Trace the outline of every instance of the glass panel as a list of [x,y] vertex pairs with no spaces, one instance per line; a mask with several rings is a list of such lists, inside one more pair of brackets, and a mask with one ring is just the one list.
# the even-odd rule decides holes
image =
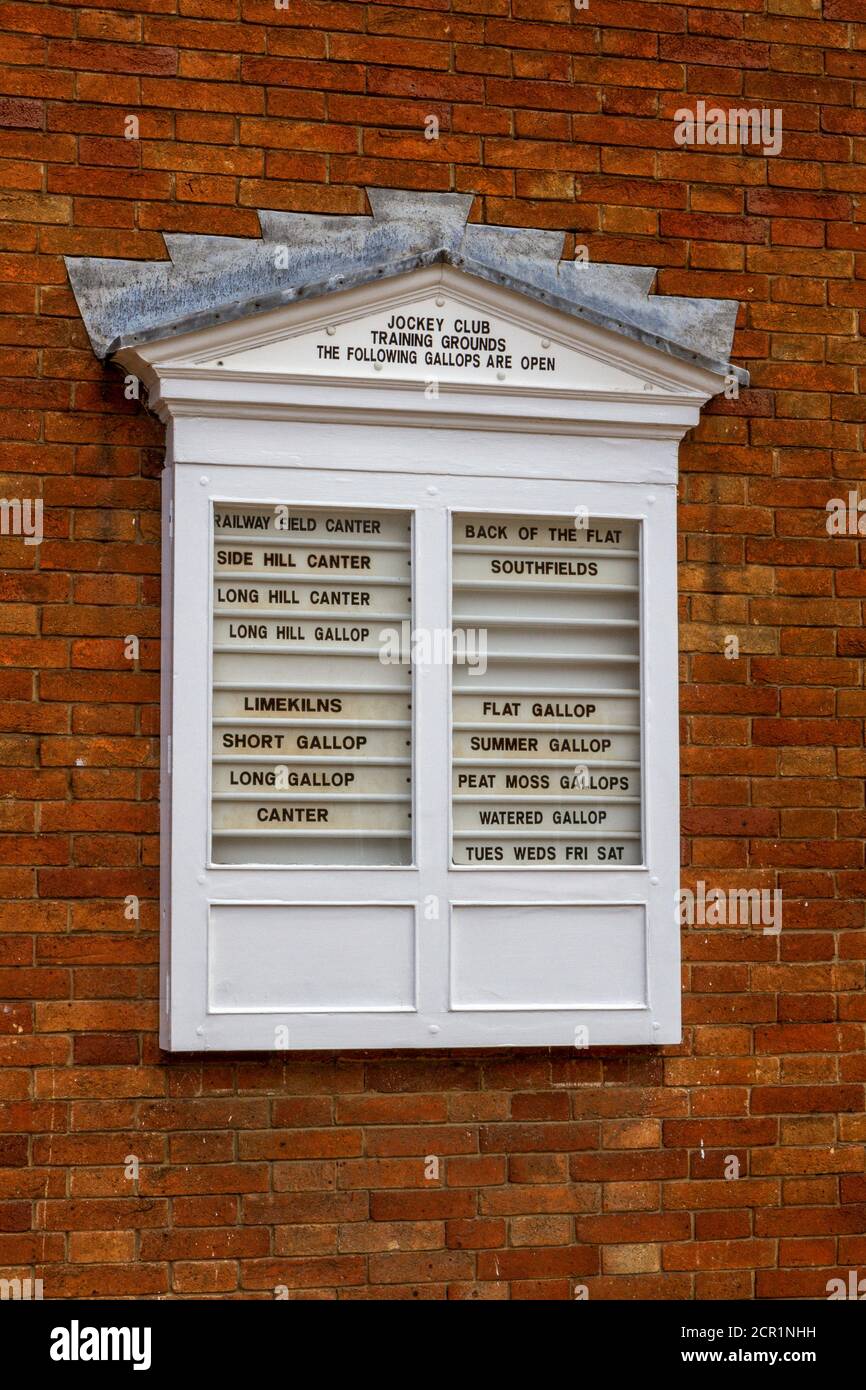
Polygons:
[[411,863],[411,716],[412,673],[401,640],[411,617],[411,520],[410,513],[223,503],[214,507],[212,853],[215,864],[398,865]]
[[455,648],[486,652],[486,660],[453,667],[453,863],[480,867],[613,866],[641,863],[639,523],[580,516],[519,516],[460,514],[453,517],[452,614]]

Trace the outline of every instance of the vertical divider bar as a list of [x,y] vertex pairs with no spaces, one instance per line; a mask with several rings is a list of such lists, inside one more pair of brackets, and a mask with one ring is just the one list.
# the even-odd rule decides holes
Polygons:
[[[432,1021],[448,1009],[448,816],[450,777],[449,722],[450,668],[444,661],[421,659],[414,664],[414,813],[419,897],[417,913],[418,937],[419,1014],[428,1018],[429,1040],[434,1046],[439,1025]],[[448,570],[445,560],[449,554],[448,513],[438,490],[431,483],[415,514],[414,592],[412,628],[417,640],[413,645],[425,656],[451,650],[445,634],[448,626]]]
[[171,966],[174,1001],[171,1024],[173,1046],[196,1046],[204,1032],[196,1023],[206,1015],[208,981],[207,924],[209,841],[208,818],[208,784],[210,751],[209,712],[201,708],[210,691],[211,595],[211,486],[198,482],[198,470],[186,465],[174,465],[174,515],[171,649],[162,656],[170,661],[173,690],[172,709],[171,880]]
[[676,486],[656,486],[647,495],[647,520],[643,528],[642,551],[643,582],[642,614],[644,712],[642,754],[647,814],[645,857],[647,872],[644,882],[648,914],[648,984],[654,1042],[676,1040],[680,1030],[681,1004],[680,967],[681,945],[676,900],[679,887],[679,743],[677,734],[679,718],[677,552]]
[[160,1045],[167,1049],[171,1043],[170,975],[172,966],[171,936],[172,866],[172,807],[174,798],[172,784],[173,639],[174,569],[174,513],[175,471],[171,449],[172,426],[169,425],[165,465],[161,479],[162,505],[161,569],[163,589],[163,600],[161,608],[160,735],[160,962]]

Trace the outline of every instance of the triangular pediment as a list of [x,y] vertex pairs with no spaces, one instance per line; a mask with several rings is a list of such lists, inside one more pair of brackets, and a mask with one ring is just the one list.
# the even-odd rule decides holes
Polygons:
[[505,292],[496,297],[473,295],[455,282],[422,290],[391,285],[383,303],[341,312],[339,305],[319,302],[317,320],[256,345],[223,352],[222,360],[230,371],[417,383],[432,387],[436,383],[494,387],[498,385],[566,391],[643,391],[647,380],[607,358],[576,346],[573,324],[527,322],[519,297]]
[[157,371],[263,381],[321,381],[419,387],[431,393],[440,389],[529,394],[652,399],[666,396],[705,398],[707,371],[609,327],[562,312],[514,290],[481,279],[454,266],[438,264],[300,302],[294,302],[142,346],[140,353]]

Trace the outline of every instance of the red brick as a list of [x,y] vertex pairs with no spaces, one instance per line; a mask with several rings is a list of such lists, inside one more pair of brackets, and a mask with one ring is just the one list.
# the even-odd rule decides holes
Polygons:
[[[278,1283],[294,1298],[567,1299],[586,1280],[593,1298],[823,1298],[839,1259],[863,1263],[865,840],[862,668],[865,542],[826,535],[824,501],[862,483],[864,119],[857,85],[866,79],[860,0],[729,6],[594,0],[586,12],[563,0],[416,0],[399,7],[296,0],[282,22],[268,0],[145,3],[133,12],[12,5],[0,133],[9,197],[0,230],[2,415],[7,496],[38,484],[49,528],[37,557],[4,552],[6,636],[0,661],[0,893],[0,1099],[4,1257],[46,1260],[54,1297],[271,1298]],[[658,293],[740,300],[734,355],[753,375],[737,401],[714,399],[680,449],[683,880],[784,889],[783,935],[720,928],[684,935],[686,1036],[678,1048],[586,1057],[536,1051],[197,1061],[161,1054],[156,1040],[159,546],[163,431],[91,354],[62,263],[63,254],[162,260],[164,230],[258,237],[255,208],[366,213],[368,185],[472,191],[474,221],[563,230],[599,261],[659,266]],[[676,149],[672,115],[697,101],[784,107],[784,155],[764,162],[745,150]],[[146,639],[136,671],[123,662],[122,638],[132,629]],[[142,896],[142,921],[128,924],[116,906],[132,891]],[[143,1162],[137,1191],[122,1174],[128,1152]],[[438,1183],[427,1182],[421,1160],[432,1151],[442,1159]],[[122,139],[126,112],[139,114],[141,141]],[[741,660],[724,661],[723,637],[740,634]],[[741,1157],[741,1177],[724,1181],[725,1154]],[[422,140],[427,115],[440,119],[440,141]]]

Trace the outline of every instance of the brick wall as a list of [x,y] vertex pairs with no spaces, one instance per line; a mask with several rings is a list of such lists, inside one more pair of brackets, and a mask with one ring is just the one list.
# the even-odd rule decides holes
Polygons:
[[[577,1281],[595,1298],[824,1297],[828,1277],[865,1263],[864,836],[863,540],[827,534],[825,502],[859,488],[866,408],[858,392],[866,376],[866,13],[860,0],[651,0],[592,0],[583,12],[564,0],[421,0],[400,4],[249,0],[150,0],[30,4],[2,3],[0,298],[3,494],[45,501],[43,544],[2,536],[0,970],[0,1271],[42,1276],[46,1296],[272,1296],[277,1284],[299,1298],[571,1298]],[[258,235],[255,207],[363,213],[365,184],[476,192],[475,220],[566,229],[598,260],[659,265],[658,291],[741,300],[734,359],[752,369],[752,390],[712,404],[680,452],[684,883],[783,889],[782,935],[747,927],[684,927],[685,1038],[680,1048],[171,1060],[156,1045],[156,961],[160,425],[124,397],[120,374],[94,360],[68,286],[62,254],[162,258],[164,230]],[[676,147],[672,113],[702,97],[710,104],[782,108],[783,153]],[[143,638],[138,664],[123,657],[125,634]],[[143,899],[139,922],[123,915],[128,894]],[[126,116],[140,118],[139,140],[124,139]],[[739,636],[740,659],[725,659],[726,636]],[[427,116],[438,116],[440,139],[423,138]],[[739,1159],[740,1178],[725,1181],[726,1155]],[[439,1157],[439,1178],[425,1177],[426,1155]],[[137,1181],[123,1169],[128,1154],[141,1160]]]

